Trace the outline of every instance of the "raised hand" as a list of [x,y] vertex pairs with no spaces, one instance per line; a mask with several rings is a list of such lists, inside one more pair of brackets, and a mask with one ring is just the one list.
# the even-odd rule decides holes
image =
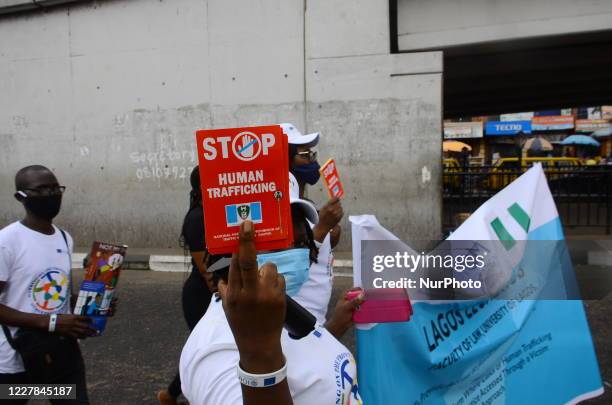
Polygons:
[[319,221],[313,229],[313,234],[316,240],[322,242],[326,235],[339,223],[343,216],[343,210],[341,202],[339,198],[333,197],[319,210]]
[[[355,310],[364,301],[364,293],[361,289],[355,288],[344,293],[337,303],[333,314],[329,320],[325,324],[326,329],[339,340],[353,324],[352,316]],[[347,296],[349,292],[359,290],[360,292],[355,298],[349,299]]]
[[228,321],[240,353],[241,363],[245,371],[256,373],[263,373],[278,370],[284,363],[280,343],[280,337],[286,313],[285,286],[285,279],[278,273],[275,264],[267,263],[258,269],[254,239],[254,229],[251,221],[245,221],[241,226],[239,252],[233,255],[227,283],[220,281],[218,287]]

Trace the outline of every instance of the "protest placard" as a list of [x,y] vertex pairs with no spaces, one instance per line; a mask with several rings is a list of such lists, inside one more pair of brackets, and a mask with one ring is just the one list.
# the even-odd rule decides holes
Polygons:
[[196,134],[203,205],[207,249],[214,254],[237,252],[239,226],[246,220],[252,221],[255,226],[255,242],[258,250],[267,250],[287,248],[291,242],[291,216],[288,187],[288,142],[280,126],[261,126],[207,130],[198,130]]
[[319,170],[323,178],[329,193],[330,197],[334,197],[341,198],[344,196],[344,191],[342,183],[340,179],[335,161],[332,159],[328,159]]

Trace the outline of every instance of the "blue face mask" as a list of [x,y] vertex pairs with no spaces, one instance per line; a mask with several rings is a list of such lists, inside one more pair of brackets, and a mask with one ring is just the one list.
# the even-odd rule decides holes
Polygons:
[[320,167],[319,163],[315,161],[307,164],[293,167],[292,171],[299,183],[306,183],[312,185],[316,184],[321,176],[319,171]]
[[297,294],[301,287],[307,279],[310,265],[310,249],[300,248],[298,249],[291,249],[277,252],[261,254],[257,255],[258,266],[260,267],[265,263],[269,262],[274,263],[277,267],[277,271],[285,277],[286,293],[290,296]]

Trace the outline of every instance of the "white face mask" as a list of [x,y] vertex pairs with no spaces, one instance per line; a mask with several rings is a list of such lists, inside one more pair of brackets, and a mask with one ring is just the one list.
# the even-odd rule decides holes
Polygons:
[[258,265],[259,267],[268,262],[274,263],[277,267],[278,273],[283,275],[285,279],[286,289],[286,293],[290,296],[297,294],[301,287],[308,278],[308,273],[310,265],[310,250],[305,248],[297,248],[277,252],[261,254],[257,256]]

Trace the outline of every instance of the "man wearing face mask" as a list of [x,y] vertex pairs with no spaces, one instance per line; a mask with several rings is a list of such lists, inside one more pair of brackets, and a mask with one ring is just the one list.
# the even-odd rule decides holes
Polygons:
[[[51,376],[55,384],[76,384],[76,399],[65,403],[88,404],[84,365],[77,339],[93,335],[97,332],[90,327],[91,321],[89,317],[72,315],[71,302],[74,298],[71,294],[71,256],[73,245],[70,235],[52,224],[53,219],[59,212],[65,187],[60,185],[54,174],[44,166],[35,165],[23,168],[15,175],[16,199],[25,207],[25,218],[13,223],[0,230],[0,320],[4,333],[0,332],[0,384],[49,383],[48,379],[44,381],[32,380],[36,370],[28,363],[24,365],[22,358],[13,348],[23,332],[29,330],[40,331],[37,342],[57,336],[63,336],[62,357],[52,351],[50,355],[62,359],[62,367],[58,376]],[[15,401],[11,403],[26,403],[26,399]]]

